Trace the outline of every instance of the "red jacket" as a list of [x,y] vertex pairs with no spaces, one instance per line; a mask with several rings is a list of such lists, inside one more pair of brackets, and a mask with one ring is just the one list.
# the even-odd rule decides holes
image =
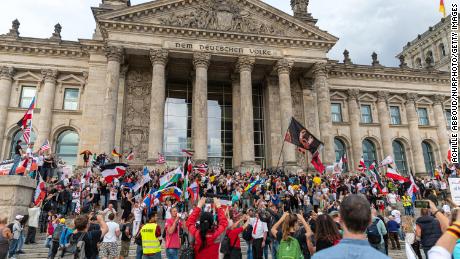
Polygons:
[[219,245],[221,244],[214,242],[224,231],[227,228],[228,224],[223,208],[219,208],[217,211],[218,222],[219,224],[217,228],[207,234],[206,239],[206,246],[201,251],[200,249],[202,242],[199,229],[197,229],[195,225],[201,213],[201,208],[196,207],[186,222],[186,226],[190,233],[194,237],[195,241],[194,249],[195,253],[195,259],[204,259],[219,258]]

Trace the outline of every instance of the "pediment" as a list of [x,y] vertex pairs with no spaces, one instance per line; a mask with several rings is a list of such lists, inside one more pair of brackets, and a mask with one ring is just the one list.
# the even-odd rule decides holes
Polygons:
[[336,91],[335,91],[330,94],[330,99],[333,100],[339,101],[343,101],[347,99],[347,95],[344,94],[344,93]]
[[362,94],[359,98],[359,101],[364,102],[373,102],[377,101],[377,98],[374,96],[368,93],[364,93],[366,94]]
[[141,30],[143,25],[152,25],[170,28],[176,28],[220,32],[236,33],[263,36],[273,36],[282,38],[301,39],[307,39],[313,41],[322,42],[323,46],[332,47],[338,39],[334,36],[326,32],[321,30],[313,24],[303,22],[259,0],[158,0],[118,10],[106,12],[96,16],[98,23],[121,23],[127,26],[138,26]]
[[64,76],[58,79],[57,81],[60,83],[67,84],[80,85],[85,83],[86,82],[82,79],[72,74],[70,74],[65,76]]
[[417,100],[417,104],[426,105],[432,105],[433,103],[429,98],[425,97],[422,97]]
[[33,73],[29,71],[25,71],[27,72],[18,73],[14,78],[15,81],[19,81],[40,82],[42,81],[42,77],[39,75]]
[[405,103],[405,99],[403,97],[396,95],[394,95],[392,96],[388,99],[389,104],[390,103]]

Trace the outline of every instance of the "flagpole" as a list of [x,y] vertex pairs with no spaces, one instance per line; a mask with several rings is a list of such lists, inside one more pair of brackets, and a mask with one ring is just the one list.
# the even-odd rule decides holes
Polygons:
[[285,142],[287,141],[283,140],[283,142],[281,150],[279,155],[279,159],[278,160],[276,169],[280,168],[279,167],[280,162],[281,158],[284,148]]

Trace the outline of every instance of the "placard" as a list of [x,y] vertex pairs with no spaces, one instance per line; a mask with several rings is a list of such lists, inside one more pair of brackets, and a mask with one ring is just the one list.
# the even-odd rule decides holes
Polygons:
[[452,201],[458,205],[460,205],[460,178],[448,178],[449,184],[450,185],[451,197]]

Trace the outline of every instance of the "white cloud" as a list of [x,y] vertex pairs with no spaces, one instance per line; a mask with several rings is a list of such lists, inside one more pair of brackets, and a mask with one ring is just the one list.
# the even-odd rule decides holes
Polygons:
[[[425,31],[432,25],[439,21],[441,16],[438,10],[438,1],[400,0],[310,0],[310,11],[318,21],[318,27],[340,38],[338,43],[329,54],[330,59],[342,60],[342,53],[345,48],[349,50],[353,62],[361,64],[370,64],[371,60],[370,56],[372,52],[376,51],[382,64],[394,67],[398,62],[394,57],[406,43]],[[62,37],[67,40],[75,40],[79,38],[91,38],[95,26],[90,6],[98,6],[101,0],[17,0],[13,1],[3,1],[0,13],[0,33],[6,33],[10,29],[12,20],[18,18],[21,24],[20,30],[21,36],[46,38],[50,37],[54,29],[54,25],[59,22],[62,26]],[[289,0],[264,0],[269,4],[288,13],[292,13]],[[148,2],[146,0],[131,0],[132,5]],[[449,1],[445,1],[448,7]]]

